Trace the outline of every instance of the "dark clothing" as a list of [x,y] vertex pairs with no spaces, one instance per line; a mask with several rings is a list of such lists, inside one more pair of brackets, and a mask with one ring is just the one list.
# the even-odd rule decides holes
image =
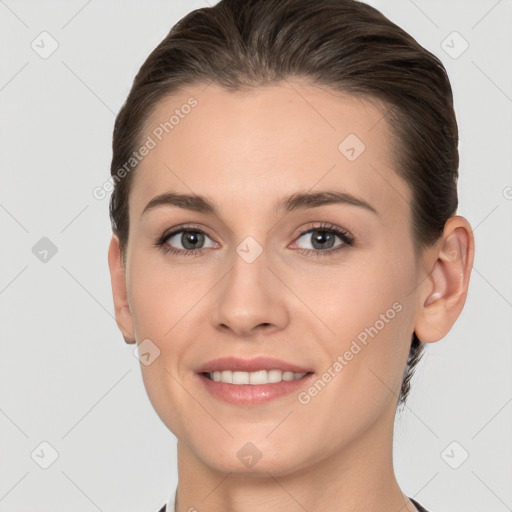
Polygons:
[[414,499],[410,498],[409,498],[414,505],[415,505],[419,512],[429,512],[417,502]]

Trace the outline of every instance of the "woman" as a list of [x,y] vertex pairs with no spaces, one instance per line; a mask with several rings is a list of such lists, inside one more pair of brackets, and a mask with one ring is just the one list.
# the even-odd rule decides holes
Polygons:
[[393,470],[392,445],[395,411],[406,400],[412,374],[426,343],[438,341],[448,333],[465,304],[474,252],[474,240],[469,222],[457,214],[458,134],[449,80],[440,61],[373,7],[351,0],[223,0],[213,7],[195,10],[180,21],[145,61],[115,122],[111,173],[115,186],[111,201],[112,238],[109,255],[116,319],[127,343],[137,343],[145,388],[157,414],[178,439],[178,488],[162,511],[419,511],[426,509],[401,491]]

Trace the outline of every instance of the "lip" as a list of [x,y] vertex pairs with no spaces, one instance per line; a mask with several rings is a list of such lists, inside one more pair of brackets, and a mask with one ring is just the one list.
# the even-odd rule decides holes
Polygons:
[[[215,398],[230,404],[241,406],[253,406],[260,405],[298,391],[307,385],[315,373],[312,369],[278,359],[264,356],[260,356],[248,359],[231,356],[212,360],[202,365],[196,369],[196,376],[207,391]],[[250,372],[274,369],[296,373],[306,373],[303,377],[297,380],[255,385],[251,384],[243,384],[239,385],[213,381],[208,378],[205,373],[227,370]]]
[[263,356],[247,359],[231,356],[212,360],[204,364],[195,370],[198,374],[209,372],[228,370],[249,372],[253,372],[261,370],[271,370],[276,369],[284,371],[290,371],[294,373],[306,373],[313,372],[313,369],[299,366],[279,359]]
[[215,398],[230,404],[241,406],[257,406],[293,393],[298,393],[300,389],[306,387],[314,375],[312,372],[308,372],[302,378],[291,381],[282,381],[277,383],[261,384],[257,385],[245,384],[240,385],[218,382],[211,380],[202,373],[198,373],[196,376],[208,392]]

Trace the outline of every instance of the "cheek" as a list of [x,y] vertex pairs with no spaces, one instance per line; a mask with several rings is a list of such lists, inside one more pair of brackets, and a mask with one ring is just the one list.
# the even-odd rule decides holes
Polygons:
[[403,255],[394,254],[388,248],[386,258],[360,258],[352,264],[317,270],[314,276],[302,273],[300,278],[295,277],[293,289],[308,304],[315,315],[309,315],[310,321],[318,325],[318,336],[331,364],[342,359],[344,379],[348,381],[355,379],[361,384],[361,389],[372,389],[372,382],[382,388],[379,377],[393,389],[399,388],[411,341],[414,313],[414,294],[409,293],[414,286],[414,262],[405,260]]
[[345,443],[372,425],[383,415],[392,414],[399,394],[410,343],[409,327],[410,323],[408,306],[401,301],[393,301],[395,295],[381,291],[381,295],[356,305],[357,301],[338,297],[338,303],[345,306],[344,311],[339,311],[336,318],[331,315],[330,325],[336,335],[324,336],[322,342],[328,357],[315,382],[299,398],[307,414],[307,420],[312,432],[323,431],[327,439],[337,439],[337,443]]
[[147,395],[155,411],[163,422],[176,434],[183,435],[186,429],[177,412],[186,410],[190,405],[190,398],[176,382],[183,380],[182,369],[187,351],[188,340],[191,334],[185,330],[191,328],[188,315],[193,314],[193,307],[204,293],[193,279],[188,278],[184,271],[162,264],[162,260],[142,254],[133,256],[131,261],[129,302],[136,337],[139,342],[148,339],[155,345],[145,345],[150,347],[150,353],[158,354],[150,364],[140,364],[141,372]]
[[175,309],[172,299],[172,295],[164,293],[161,282],[154,282],[148,272],[144,272],[139,274],[133,281],[133,293],[130,299],[130,307],[136,335],[138,339],[149,338],[158,344],[158,340],[162,339],[167,331],[172,328],[173,322],[172,313]]
[[181,322],[186,319],[187,314],[199,301],[204,293],[204,286],[183,267],[165,264],[164,258],[144,255],[141,250],[141,255],[136,255],[132,258],[132,262],[129,282],[129,298],[130,308],[136,332],[138,338],[147,338],[154,339],[155,343],[161,343],[172,337],[175,327],[183,327]]

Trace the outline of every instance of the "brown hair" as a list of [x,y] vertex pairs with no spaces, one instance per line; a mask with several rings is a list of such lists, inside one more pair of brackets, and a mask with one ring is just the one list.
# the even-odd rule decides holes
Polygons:
[[[132,172],[124,172],[121,180],[119,171],[128,162],[144,136],[145,123],[161,99],[189,85],[213,81],[228,90],[239,90],[272,84],[291,77],[298,77],[334,90],[381,102],[388,110],[386,118],[393,133],[392,149],[396,162],[396,172],[412,189],[412,215],[411,230],[416,255],[439,239],[446,221],[457,210],[458,133],[449,78],[440,60],[420,45],[416,40],[373,7],[355,0],[222,0],[215,6],[192,11],[178,22],[142,65],[135,78],[130,92],[115,121],[111,170],[114,186],[110,202],[110,215],[113,231],[119,238],[124,263],[129,231],[128,201]],[[409,357],[403,379],[399,403],[405,403],[414,369],[421,357],[424,346],[413,332]],[[135,161],[129,171],[136,169]]]

